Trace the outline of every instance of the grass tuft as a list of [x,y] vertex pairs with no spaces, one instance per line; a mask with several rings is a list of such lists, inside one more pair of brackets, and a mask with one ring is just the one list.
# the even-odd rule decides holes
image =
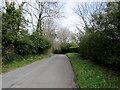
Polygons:
[[31,58],[29,55],[29,58],[21,60],[22,61],[14,61],[5,65],[2,65],[2,73],[4,73],[17,68],[21,67],[36,61],[49,57],[53,55],[51,52],[50,54],[42,55],[31,56]]
[[76,84],[81,88],[119,88],[120,81],[118,80],[120,77],[120,76],[116,76],[114,73],[114,72],[109,71],[95,64],[88,60],[82,60],[79,58],[79,54],[77,53],[67,53],[66,55],[70,58],[74,72],[75,72],[77,80],[76,79]]

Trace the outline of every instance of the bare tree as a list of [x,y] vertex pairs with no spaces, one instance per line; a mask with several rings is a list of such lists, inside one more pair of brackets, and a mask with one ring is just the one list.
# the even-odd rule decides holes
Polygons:
[[[43,25],[44,27],[43,23],[46,24],[43,22],[47,22],[47,20],[45,20],[50,18],[54,20],[55,18],[59,18],[60,16],[60,11],[61,7],[57,4],[60,2],[55,1],[57,2],[40,2],[40,0],[34,0],[36,1],[32,3],[30,2],[24,2],[20,3],[16,0],[14,1],[16,2],[14,2],[21,11],[21,16],[23,15],[24,17],[29,20],[29,23],[28,25],[31,27],[31,25],[34,32],[36,32],[34,31],[41,33],[42,35],[43,29]],[[7,0],[5,0],[6,6],[8,6],[11,2]],[[25,15],[29,15],[31,17],[28,19],[28,17],[25,17]],[[19,29],[20,27],[19,28],[20,24],[20,23],[17,24],[19,24],[18,27]]]
[[71,37],[72,41],[78,45],[79,45],[80,41],[80,38],[85,35],[85,32],[81,30],[77,25],[76,27],[78,31],[77,33],[73,33]]
[[6,7],[9,6],[9,0],[5,0]]
[[34,15],[37,19],[38,20],[36,28],[36,32],[38,32],[42,33],[42,25],[43,19],[51,17],[54,18],[59,17],[60,9],[60,7],[58,7],[58,2],[41,2],[38,0],[36,0],[36,1],[37,6],[35,7],[30,4],[31,3],[26,3],[30,6],[32,7],[30,8],[33,8],[38,11],[37,12],[36,15],[34,12]]
[[51,41],[51,44],[53,44],[56,37],[56,26],[53,18],[48,18],[44,19],[42,23],[43,23],[43,28],[42,26],[43,30],[43,34]]
[[92,15],[96,14],[97,13],[102,11],[105,6],[104,7],[104,3],[100,2],[81,2],[83,3],[78,3],[74,9],[75,13],[81,18],[82,22],[80,22],[84,25],[82,26],[86,28],[94,26],[96,24],[90,20],[92,20]]
[[57,38],[60,43],[63,43],[70,42],[71,36],[71,32],[66,28],[60,28],[62,29],[58,31],[57,34]]

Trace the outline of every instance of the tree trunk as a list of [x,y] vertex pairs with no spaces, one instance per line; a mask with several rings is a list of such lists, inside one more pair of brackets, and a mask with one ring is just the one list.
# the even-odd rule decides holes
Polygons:
[[42,34],[42,18],[43,10],[41,6],[42,6],[42,3],[40,3],[40,12],[38,21],[37,26],[36,32],[38,32],[41,36]]

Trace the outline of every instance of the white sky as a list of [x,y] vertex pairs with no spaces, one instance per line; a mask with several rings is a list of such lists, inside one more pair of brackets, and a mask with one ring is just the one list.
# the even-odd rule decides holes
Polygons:
[[[59,20],[59,24],[61,27],[65,27],[69,29],[70,31],[75,32],[76,32],[76,25],[77,25],[81,22],[80,17],[77,17],[79,16],[75,14],[74,9],[75,7],[77,2],[70,1],[66,1],[65,3],[64,1],[64,5],[62,9],[63,15],[66,17],[64,17]],[[80,25],[79,26],[80,28]]]
[[[71,31],[73,32],[77,32],[76,25],[81,29],[82,29],[82,25],[80,23],[83,21],[79,18],[81,17],[79,17],[75,14],[74,9],[77,3],[82,2],[89,2],[87,1],[92,2],[98,2],[102,1],[103,3],[103,0],[64,0],[65,1],[58,0],[62,3],[63,7],[61,11],[63,12],[63,16],[66,16],[62,18],[61,18],[58,20],[57,21],[59,27],[63,27],[67,28]],[[36,0],[26,0],[27,2],[31,2],[31,4]],[[23,1],[26,1],[24,0],[17,0],[19,3]],[[32,32],[32,29],[30,29],[31,28],[33,27],[29,27],[29,31],[30,32]],[[30,19],[30,15],[26,15],[27,18]],[[55,0],[44,0],[47,1],[57,1]],[[35,21],[33,22],[36,22],[35,17],[33,17]],[[14,0],[7,0],[10,1],[16,1]],[[108,0],[111,1],[113,0]],[[104,0],[105,1],[107,0]]]
[[65,17],[60,19],[58,22],[59,26],[61,27],[65,27],[69,29],[71,31],[76,33],[77,31],[76,26],[77,26],[83,31],[84,31],[83,28],[84,24],[83,26],[83,22],[81,18],[75,13],[74,9],[78,3],[82,3],[86,2],[90,3],[91,2],[101,2],[114,1],[112,0],[63,0],[65,1],[61,1],[59,2],[63,3],[63,7],[62,10],[63,14]]

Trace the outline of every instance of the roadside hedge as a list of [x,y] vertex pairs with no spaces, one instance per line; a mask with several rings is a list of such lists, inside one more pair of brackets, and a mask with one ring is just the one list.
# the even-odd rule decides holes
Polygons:
[[78,52],[78,47],[72,43],[62,43],[59,48],[54,49],[53,52],[57,54],[63,54],[71,52]]
[[14,52],[5,53],[5,51],[2,56],[3,58],[3,64],[9,63],[13,61],[21,60],[21,58],[27,55],[35,55],[43,53],[47,51],[51,46],[50,42],[44,37],[39,35],[36,33],[37,34],[33,34],[29,36],[19,39],[19,41],[16,41],[14,44]]
[[107,36],[100,32],[95,32],[97,33],[91,33],[93,34],[86,35],[81,38],[81,41],[79,45],[79,51],[81,56],[86,58],[90,58],[89,59],[99,63],[106,64],[104,65],[115,67],[113,66],[118,67],[119,67],[120,63],[120,44],[116,39],[116,41],[109,38]]

